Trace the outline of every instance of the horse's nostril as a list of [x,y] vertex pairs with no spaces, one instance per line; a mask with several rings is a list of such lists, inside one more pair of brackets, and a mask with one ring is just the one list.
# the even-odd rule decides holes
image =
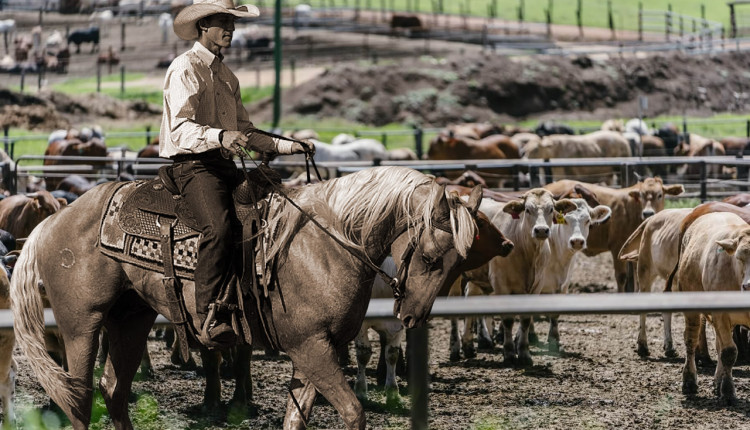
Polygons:
[[412,316],[407,316],[403,318],[403,324],[405,328],[413,328],[414,324],[414,320]]

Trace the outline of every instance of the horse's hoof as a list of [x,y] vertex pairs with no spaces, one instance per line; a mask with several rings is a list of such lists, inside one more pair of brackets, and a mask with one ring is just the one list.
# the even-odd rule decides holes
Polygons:
[[238,423],[243,421],[247,418],[255,418],[259,416],[259,409],[257,405],[250,403],[239,401],[232,400],[229,405],[229,409],[227,418],[228,422],[234,423]]
[[467,359],[475,358],[477,354],[476,355],[476,350],[473,345],[473,344],[469,345],[465,345],[463,349],[464,357]]
[[548,350],[551,352],[556,353],[560,352],[560,345],[559,341],[553,339],[548,341]]
[[482,337],[481,336],[478,340],[478,349],[481,350],[492,350],[494,347],[494,342],[490,339]]
[[517,366],[519,361],[517,356],[515,354],[511,355],[508,355],[504,356],[503,363],[506,366],[511,367],[515,367]]
[[391,410],[404,408],[405,406],[404,402],[399,393],[397,389],[387,389],[386,396],[386,407]]
[[460,352],[456,351],[451,351],[449,358],[450,361],[452,362],[456,362],[460,360],[461,358]]
[[720,406],[731,407],[736,406],[738,403],[737,398],[734,396],[722,396],[718,399]]
[[517,366],[521,368],[528,368],[533,366],[533,360],[530,355],[520,355],[518,358],[517,362]]
[[674,349],[666,349],[664,353],[665,357],[670,358],[674,358],[678,357],[678,354],[676,350]]
[[686,395],[693,395],[698,393],[698,387],[696,381],[690,379],[688,380],[683,380],[682,389],[682,393]]
[[650,354],[650,352],[647,345],[640,343],[639,343],[637,347],[637,354],[642,358],[648,357]]

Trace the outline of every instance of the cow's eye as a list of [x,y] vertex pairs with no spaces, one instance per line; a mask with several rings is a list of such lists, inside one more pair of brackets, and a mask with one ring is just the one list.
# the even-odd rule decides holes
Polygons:
[[657,194],[657,199],[661,199],[662,198],[662,194],[660,193]]

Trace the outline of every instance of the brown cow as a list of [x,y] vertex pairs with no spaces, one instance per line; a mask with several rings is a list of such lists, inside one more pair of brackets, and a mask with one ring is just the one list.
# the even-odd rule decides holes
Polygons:
[[678,195],[684,192],[684,187],[680,185],[664,185],[660,178],[647,178],[633,186],[621,189],[616,189],[569,180],[558,181],[544,187],[557,196],[566,190],[574,188],[576,184],[580,184],[593,193],[599,203],[611,207],[612,215],[608,225],[603,228],[592,229],[588,239],[588,248],[582,252],[588,256],[593,256],[606,251],[610,252],[613,258],[615,274],[619,292],[624,292],[627,279],[627,263],[617,258],[621,248],[628,238],[638,227],[644,219],[650,217],[664,208],[664,199],[666,195]]
[[[427,156],[431,160],[459,160],[490,159],[499,160],[520,158],[520,151],[516,145],[509,137],[497,134],[480,139],[475,139],[453,135],[439,135],[431,141]],[[483,173],[500,176],[500,187],[511,173],[511,169],[488,169]],[[454,179],[459,175],[449,175],[449,179]]]
[[747,206],[750,202],[750,193],[742,193],[734,195],[725,198],[721,201],[727,203],[740,207]]
[[36,193],[25,195],[14,195],[6,198],[0,201],[0,228],[7,231],[17,238],[26,238],[31,232],[42,220],[58,211],[67,205],[67,201],[62,198],[54,198],[48,191],[40,191]]
[[[65,140],[55,140],[48,145],[45,151],[45,157],[51,156],[90,157],[107,157],[107,147],[99,138],[93,138],[86,142],[77,139]],[[74,165],[87,164],[97,167],[102,167],[107,161],[100,161],[45,159],[44,166],[61,165]],[[55,190],[61,181],[61,177],[57,176],[45,175],[46,190]],[[70,171],[59,171],[55,173],[77,173],[72,170]]]
[[[716,156],[721,156],[726,155],[723,145],[718,141],[695,134],[691,133],[689,136],[689,141],[682,141],[674,150],[674,156],[691,157]],[[678,170],[678,173],[685,176],[690,176],[694,177],[700,175],[700,166],[696,164],[689,164]],[[717,178],[721,175],[723,170],[722,166],[716,165],[708,165],[707,172],[708,177]]]
[[749,150],[748,146],[750,146],[750,138],[746,137],[724,137],[719,141],[724,148],[726,155],[733,155],[731,156],[743,155]]

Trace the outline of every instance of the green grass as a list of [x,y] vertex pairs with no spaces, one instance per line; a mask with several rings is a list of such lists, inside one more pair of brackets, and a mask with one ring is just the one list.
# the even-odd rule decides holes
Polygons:
[[[576,11],[578,7],[578,0],[462,0],[456,1],[444,0],[356,0],[288,0],[283,3],[289,6],[304,3],[309,4],[315,8],[335,6],[339,7],[346,6],[353,7],[358,4],[362,8],[380,9],[404,11],[433,12],[433,4],[442,6],[445,13],[457,14],[461,13],[484,17],[490,16],[491,5],[495,5],[497,12],[495,16],[502,19],[517,20],[522,6],[524,20],[530,22],[546,22],[546,11],[552,4],[552,22],[556,24],[576,25]],[[705,5],[705,15],[708,20],[722,22],[728,29],[729,23],[729,9],[725,1],[697,0],[653,0],[648,2],[640,0],[612,0],[612,9],[615,28],[633,30],[637,29],[639,2],[643,4],[643,8],[647,10],[666,11],[671,3],[673,12],[692,17],[701,18],[701,6]],[[582,21],[584,26],[607,28],[609,24],[607,2],[603,0],[581,0],[582,10]],[[274,3],[270,0],[258,0],[250,2],[260,6],[272,8]],[[750,9],[748,6],[737,10]]]
[[665,209],[674,209],[689,208],[693,208],[697,206],[701,203],[700,199],[696,198],[673,198],[675,199],[670,198],[665,200]]

